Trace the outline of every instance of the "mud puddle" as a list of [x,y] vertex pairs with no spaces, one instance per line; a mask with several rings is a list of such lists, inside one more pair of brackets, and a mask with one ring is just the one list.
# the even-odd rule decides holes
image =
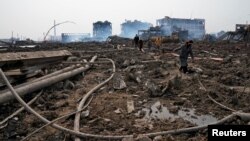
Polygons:
[[[169,110],[166,106],[165,108],[159,101],[155,103],[149,108],[144,108],[137,113],[135,114],[137,115],[141,115],[139,114],[143,113],[145,114],[144,118],[149,119],[156,119],[173,121],[176,119],[181,118],[193,124],[198,125],[205,125],[216,122],[217,120],[216,118],[211,115],[199,115],[195,114],[195,109],[187,108],[177,108],[173,110]],[[174,111],[175,112],[170,112],[170,111]]]

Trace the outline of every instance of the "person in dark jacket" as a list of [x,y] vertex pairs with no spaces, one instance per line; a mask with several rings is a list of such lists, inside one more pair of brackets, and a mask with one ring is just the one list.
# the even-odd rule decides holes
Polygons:
[[193,42],[192,40],[189,41],[184,44],[186,45],[184,45],[179,48],[174,50],[180,50],[180,57],[179,55],[180,59],[180,65],[181,65],[179,69],[181,71],[183,71],[183,73],[187,73],[188,71],[188,67],[187,69],[188,65],[187,61],[189,54],[191,57],[193,62],[194,58],[192,50],[192,46]]
[[135,35],[134,40],[135,47],[138,47],[139,41],[139,37],[136,33],[136,37]]

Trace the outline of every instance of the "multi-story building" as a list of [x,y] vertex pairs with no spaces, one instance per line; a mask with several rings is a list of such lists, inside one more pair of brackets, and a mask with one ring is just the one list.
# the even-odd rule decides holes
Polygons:
[[205,34],[205,19],[187,19],[175,18],[171,18],[167,16],[162,19],[158,19],[156,22],[156,25],[161,27],[161,28],[163,31],[164,35],[169,36],[174,32],[184,31],[188,31],[188,38],[191,39],[195,39],[199,40],[203,39],[203,38]]
[[99,40],[105,40],[110,36],[112,35],[112,23],[108,21],[103,21],[105,22],[99,21],[94,23],[93,24],[93,38]]

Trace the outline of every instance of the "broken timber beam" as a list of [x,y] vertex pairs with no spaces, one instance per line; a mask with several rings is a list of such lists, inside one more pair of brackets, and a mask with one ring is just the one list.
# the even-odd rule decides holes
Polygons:
[[[89,62],[75,61],[63,61],[62,64],[107,64],[111,63],[107,61],[103,61]],[[153,63],[164,63],[164,61],[160,60],[148,60],[144,61],[141,61],[135,62],[140,64]]]
[[66,64],[107,64],[111,63],[107,61],[102,61],[92,62],[88,62],[74,61],[64,61],[61,63]]
[[100,53],[113,52],[118,52],[123,50],[111,49],[113,50],[108,50],[94,51],[76,51],[78,50],[71,51],[72,54],[79,53]]
[[[217,57],[218,58],[214,57],[206,57],[202,58],[198,57],[195,57],[195,60],[207,59],[210,60],[218,61],[222,61],[225,59],[221,58]],[[179,54],[173,53],[169,53],[172,55],[176,57],[179,57]],[[190,56],[189,58],[191,58]]]
[[35,66],[41,64],[51,63],[61,61],[66,58],[72,55],[69,51],[65,50],[59,50],[57,51],[43,51],[25,52],[16,52],[4,53],[0,53],[0,67],[4,70],[12,69],[16,69],[26,66],[24,67],[31,66]]

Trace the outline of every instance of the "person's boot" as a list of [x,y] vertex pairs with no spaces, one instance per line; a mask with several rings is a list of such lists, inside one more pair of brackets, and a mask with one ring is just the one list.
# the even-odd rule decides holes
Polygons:
[[182,65],[179,69],[180,73],[182,70]]
[[186,65],[184,68],[183,66],[183,71],[185,75],[188,71],[187,66]]

